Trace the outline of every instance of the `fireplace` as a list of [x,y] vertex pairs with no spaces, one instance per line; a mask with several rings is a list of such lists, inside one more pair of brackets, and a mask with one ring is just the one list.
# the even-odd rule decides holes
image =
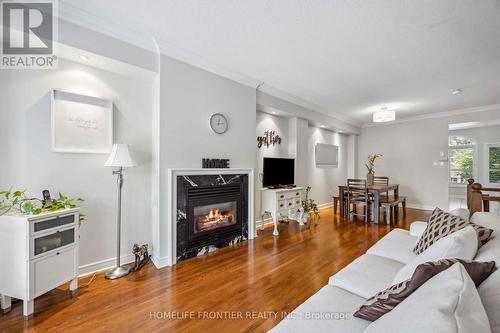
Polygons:
[[215,244],[223,242],[229,242],[237,237],[242,235],[243,203],[242,188],[241,184],[227,184],[215,186],[198,186],[187,189],[187,211],[186,218],[188,233],[187,248],[197,250],[201,247],[209,246]]

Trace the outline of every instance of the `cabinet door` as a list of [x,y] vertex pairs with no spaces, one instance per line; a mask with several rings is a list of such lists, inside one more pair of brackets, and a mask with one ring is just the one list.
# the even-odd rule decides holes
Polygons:
[[36,237],[32,239],[33,243],[33,257],[35,257],[68,245],[75,244],[75,227],[61,231],[58,231],[44,236]]
[[32,260],[30,264],[33,278],[32,282],[33,284],[30,289],[33,298],[38,296],[59,286],[60,285],[69,281],[77,276],[77,251],[76,246],[71,247],[44,257]]

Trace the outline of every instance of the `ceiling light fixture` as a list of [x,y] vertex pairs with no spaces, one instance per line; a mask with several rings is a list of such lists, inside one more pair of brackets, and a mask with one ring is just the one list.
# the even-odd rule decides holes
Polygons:
[[459,95],[458,94],[462,93],[462,89],[459,88],[451,90],[451,94],[455,95]]
[[80,59],[85,61],[89,59],[88,57],[84,55],[80,55],[79,57]]
[[387,122],[394,121],[396,117],[395,112],[394,110],[390,110],[386,107],[384,107],[379,111],[377,111],[373,113],[373,122]]
[[323,125],[319,125],[323,128],[327,127],[326,126],[322,124]]

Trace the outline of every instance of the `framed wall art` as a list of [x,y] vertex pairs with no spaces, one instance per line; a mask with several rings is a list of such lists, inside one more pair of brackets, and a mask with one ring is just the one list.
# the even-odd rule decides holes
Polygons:
[[66,92],[58,90],[53,90],[51,96],[51,102],[52,108],[51,113],[52,151],[64,153],[110,153],[113,143],[113,104],[111,101],[89,96]]

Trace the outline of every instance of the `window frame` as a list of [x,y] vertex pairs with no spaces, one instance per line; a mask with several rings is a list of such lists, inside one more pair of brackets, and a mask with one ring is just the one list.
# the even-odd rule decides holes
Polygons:
[[[463,183],[451,182],[451,172],[459,169],[451,169],[451,151],[454,150],[467,149],[471,149],[473,154],[472,159],[473,159],[472,172],[472,178],[477,179],[477,146],[474,139],[468,136],[464,135],[461,137],[467,137],[472,142],[469,144],[461,145],[457,145],[453,146],[448,143],[448,183],[449,187],[465,187],[468,183]],[[450,136],[453,136],[449,134],[448,141]],[[460,136],[459,134],[454,136]]]
[[490,182],[490,155],[489,151],[490,147],[493,147],[500,148],[500,142],[495,142],[491,143],[486,143],[484,144],[485,168],[484,166],[485,172],[485,180],[489,187],[500,187],[500,183],[494,183]]

